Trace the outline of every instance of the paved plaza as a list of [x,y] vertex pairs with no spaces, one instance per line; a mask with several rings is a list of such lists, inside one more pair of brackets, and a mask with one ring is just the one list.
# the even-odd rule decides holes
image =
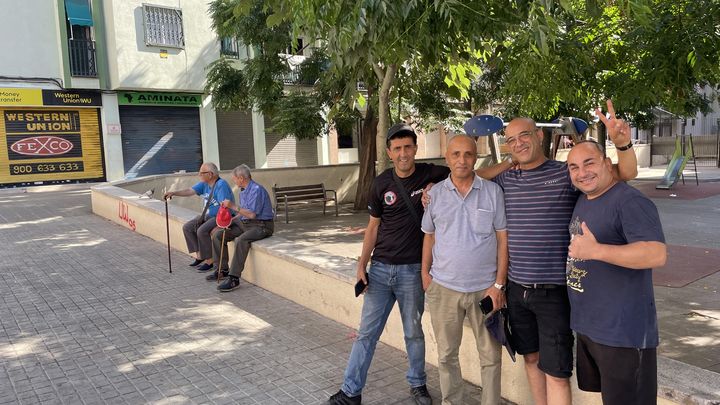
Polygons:
[[[248,283],[232,293],[219,294],[213,284],[187,266],[188,256],[173,251],[174,273],[168,274],[165,246],[92,214],[88,187],[60,187],[60,191],[22,192],[18,190],[0,190],[0,243],[5,253],[0,262],[0,404],[143,404],[319,404],[338,390],[355,331]],[[403,352],[379,343],[364,394],[364,404],[411,404],[405,376],[407,362]],[[436,399],[440,395],[436,369],[428,364],[429,390]],[[479,404],[479,388],[468,385],[469,403]]]
[[[64,186],[22,190],[0,190],[0,241],[5,251],[0,264],[0,404],[20,403],[107,404],[129,403],[182,404],[318,404],[338,390],[355,331],[246,282],[235,292],[221,294],[199,274],[187,266],[188,256],[173,250],[174,274],[167,274],[166,246],[96,216],[91,212],[88,186]],[[715,272],[677,288],[656,286],[662,356],[720,373],[720,298],[720,273]],[[368,216],[344,208],[339,218],[313,210],[297,212],[289,226],[279,219],[276,235],[335,254],[356,258]],[[710,253],[720,253],[720,194],[696,199],[656,198],[669,244],[697,248]],[[406,359],[403,352],[379,343],[363,399],[366,404],[411,404],[405,379]],[[428,364],[428,388],[436,400],[440,397],[436,369]],[[468,384],[468,404],[479,404],[479,388]],[[702,255],[690,259],[696,266],[720,266]]]
[[[668,248],[669,259],[665,269],[654,272],[654,280],[663,274],[678,287],[669,287],[656,282],[655,290],[660,336],[659,355],[717,373],[720,373],[720,273],[720,188],[720,169],[704,170],[705,178],[701,177],[700,190],[718,190],[693,200],[682,199],[686,193],[697,193],[695,184],[679,185],[652,200],[659,209]],[[335,255],[356,258],[360,251],[362,231],[367,224],[367,214],[353,214],[348,210],[337,219],[329,216],[325,218],[316,209],[291,215],[293,221],[288,225],[282,223],[277,227],[276,234],[304,246],[316,248]],[[659,170],[640,170],[640,179],[630,183],[643,190],[653,189],[663,171]],[[699,270],[705,270],[695,277],[687,274]],[[716,385],[720,387],[720,374]]]

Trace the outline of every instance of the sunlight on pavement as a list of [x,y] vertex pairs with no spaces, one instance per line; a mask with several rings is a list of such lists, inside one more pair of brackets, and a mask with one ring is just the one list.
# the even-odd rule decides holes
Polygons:
[[[245,311],[239,311],[237,306],[224,302],[177,310],[187,321],[177,322],[165,327],[169,327],[175,330],[187,331],[188,339],[160,344],[147,349],[151,353],[141,359],[119,365],[117,370],[124,373],[134,371],[136,366],[157,363],[178,356],[182,357],[185,353],[214,353],[218,354],[235,352],[238,345],[257,340],[257,336],[272,328],[272,325]],[[216,325],[222,325],[233,330],[233,336],[230,342],[227,333],[213,333],[213,331],[218,332]]]
[[0,230],[18,228],[24,225],[29,225],[42,224],[63,219],[63,216],[56,216],[30,221],[24,221],[2,224],[0,224]]
[[52,241],[57,243],[48,242],[46,245],[52,248],[63,250],[67,250],[79,247],[87,247],[96,246],[108,241],[105,238],[99,237],[86,229],[79,229],[64,233],[41,238],[35,238],[26,240],[16,241],[15,244],[23,244],[47,241]]
[[17,359],[23,356],[28,355],[37,354],[45,350],[40,350],[42,343],[42,339],[39,337],[23,338],[19,341],[5,345],[0,346],[0,358]]

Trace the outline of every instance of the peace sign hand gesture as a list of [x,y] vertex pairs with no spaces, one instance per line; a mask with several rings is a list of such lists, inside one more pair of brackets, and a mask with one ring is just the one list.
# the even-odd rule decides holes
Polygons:
[[621,119],[616,118],[616,115],[612,101],[608,98],[607,102],[608,116],[607,118],[600,108],[597,108],[595,112],[596,116],[603,122],[607,129],[607,135],[616,147],[622,147],[631,144],[630,131],[630,127],[628,123]]

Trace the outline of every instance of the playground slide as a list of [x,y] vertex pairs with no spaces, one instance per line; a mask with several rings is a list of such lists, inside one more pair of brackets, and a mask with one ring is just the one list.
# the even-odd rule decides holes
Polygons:
[[688,154],[683,154],[680,141],[680,137],[676,137],[676,143],[675,150],[672,156],[672,158],[660,183],[656,185],[656,189],[663,189],[668,190],[677,182],[689,158]]

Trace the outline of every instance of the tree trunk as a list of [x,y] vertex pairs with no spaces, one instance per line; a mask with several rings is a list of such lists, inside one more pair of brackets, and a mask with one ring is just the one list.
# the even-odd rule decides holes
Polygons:
[[[363,211],[367,210],[367,204],[372,182],[376,175],[375,170],[376,142],[377,118],[373,106],[368,104],[367,111],[362,126],[362,133],[360,149],[359,176],[354,205],[355,211]],[[368,101],[370,98],[371,89],[368,89]]]
[[389,111],[389,94],[396,76],[398,70],[397,65],[391,64],[386,67],[384,71],[379,65],[374,65],[374,70],[381,85],[379,92],[378,119],[376,138],[376,148],[377,170],[379,174],[388,167],[388,158],[384,147],[390,120]]
[[599,121],[597,125],[598,130],[597,141],[602,147],[603,150],[605,150],[606,146],[607,133],[607,129],[602,121]]

